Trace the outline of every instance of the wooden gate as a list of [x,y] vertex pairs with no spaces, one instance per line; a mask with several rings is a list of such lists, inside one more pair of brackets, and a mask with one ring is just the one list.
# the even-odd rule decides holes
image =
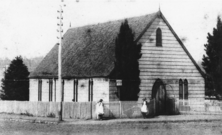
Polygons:
[[164,83],[161,81],[163,80],[157,79],[154,84],[152,90],[152,98],[153,100],[155,97],[156,101],[155,99],[156,103],[156,115],[162,115],[166,113],[166,91]]

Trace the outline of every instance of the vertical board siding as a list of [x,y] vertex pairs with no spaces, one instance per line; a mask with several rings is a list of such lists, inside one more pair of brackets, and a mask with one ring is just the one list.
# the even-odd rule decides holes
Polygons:
[[[93,101],[99,101],[97,100],[102,99],[105,101],[109,101],[109,79],[101,78],[93,78]],[[77,90],[78,96],[78,102],[88,102],[89,98],[89,79],[79,79],[78,82],[78,92]],[[72,102],[73,98],[74,86],[74,79],[70,80],[65,79],[64,82],[64,92],[63,94],[65,103],[66,102]],[[38,101],[38,79],[30,79],[30,101]],[[58,80],[54,80],[53,78],[52,93],[52,101],[60,102],[61,100],[61,92],[58,85]],[[49,101],[49,79],[42,79],[42,101],[47,102]],[[56,91],[55,89],[56,87]]]
[[75,80],[63,80],[65,81],[64,84],[64,101],[67,102],[72,102],[73,98],[73,92],[74,88],[73,81]]
[[48,102],[49,100],[49,79],[42,79],[42,101]]
[[38,79],[30,79],[29,82],[29,101],[38,101]]
[[89,79],[79,79],[78,82],[78,102],[84,102],[88,101],[89,90],[88,86],[89,88]]
[[56,102],[60,102],[61,100],[61,91],[60,91],[58,79],[56,79]]
[[93,101],[98,101],[99,99],[103,99],[103,101],[109,101],[109,81],[108,79],[100,78],[94,78],[93,81]]
[[[204,80],[200,73],[195,66],[191,60],[181,46],[173,34],[164,21],[160,18],[157,18],[150,27],[144,34],[139,41],[142,45],[141,51],[142,55],[141,59],[139,60],[140,76],[141,79],[140,90],[141,88],[139,100],[140,102],[144,97],[151,98],[152,91],[152,87],[156,79],[160,79],[165,80],[166,88],[167,92],[167,96],[172,97],[178,98],[179,94],[178,89],[179,91],[179,86],[178,81],[181,77],[182,80],[186,79],[188,80],[200,80],[200,82],[196,82],[193,84],[188,83],[188,99],[196,99],[194,98],[203,99],[204,97],[204,92],[197,92],[200,91],[204,91]],[[157,28],[160,28],[162,32],[162,47],[156,47],[156,32]],[[198,89],[194,86],[197,84],[201,84]]]

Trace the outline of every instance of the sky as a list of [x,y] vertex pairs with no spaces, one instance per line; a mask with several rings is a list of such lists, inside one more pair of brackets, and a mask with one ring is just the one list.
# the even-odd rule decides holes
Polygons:
[[64,0],[63,4],[58,0],[1,0],[0,9],[0,58],[7,58],[12,59],[20,55],[23,57],[30,58],[41,56],[45,56],[58,41],[57,36],[60,34],[57,32],[58,26],[57,27],[58,20],[57,18],[58,14],[57,10],[59,10],[61,5],[63,9],[63,26],[64,32],[71,27],[75,27],[121,19],[136,16],[144,15],[156,12],[160,9],[174,30],[181,39],[184,39],[184,44],[190,53],[196,61],[201,60],[204,53],[204,46],[207,42],[207,33],[212,33],[213,28],[216,27],[217,17],[218,15],[222,15],[222,0]]

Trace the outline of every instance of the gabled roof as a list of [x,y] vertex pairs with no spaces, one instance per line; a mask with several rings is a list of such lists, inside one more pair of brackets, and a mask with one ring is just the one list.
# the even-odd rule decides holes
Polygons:
[[[122,20],[112,21],[95,25],[91,25],[80,27],[70,29],[65,33],[62,46],[62,78],[73,78],[96,77],[107,77],[111,73],[114,68],[115,42],[116,37],[119,32],[120,26],[124,19]],[[38,66],[30,75],[30,78],[57,78],[58,74],[58,47],[59,46],[55,45]],[[145,28],[147,28],[154,20],[157,16],[159,12],[143,16],[130,18],[126,18],[130,26],[135,33],[135,38],[139,37]]]
[[[122,20],[112,21],[95,25],[91,25],[80,27],[70,29],[65,33],[62,46],[62,78],[75,78],[98,77],[108,77],[114,68],[115,52],[115,40],[119,32],[120,26],[124,19]],[[161,12],[161,11],[155,13],[143,16],[130,18],[126,18],[130,26],[135,33],[135,41],[138,41],[145,32],[150,26],[157,17],[161,17],[165,22],[174,35],[181,46],[203,77],[204,77],[204,74],[181,41],[168,22]],[[57,78],[58,74],[58,45],[55,45],[51,50],[45,57],[36,69],[30,74],[30,78]]]

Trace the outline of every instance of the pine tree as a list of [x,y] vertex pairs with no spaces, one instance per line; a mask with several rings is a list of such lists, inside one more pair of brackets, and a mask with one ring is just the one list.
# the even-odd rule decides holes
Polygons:
[[115,65],[115,79],[121,79],[122,81],[122,85],[120,91],[120,100],[126,100],[130,101],[134,100],[138,100],[138,94],[140,90],[139,87],[140,82],[139,73],[139,66],[138,59],[141,58],[141,44],[137,44],[134,40],[134,35],[135,35],[129,25],[127,20],[126,20],[121,24],[119,33],[116,39],[115,45],[115,54],[116,58]]
[[203,55],[203,60],[202,64],[204,69],[205,69],[207,76],[207,81],[210,81],[212,80],[213,84],[208,84],[208,82],[206,82],[206,84],[214,88],[218,94],[222,94],[222,24],[221,19],[222,18],[218,17],[217,22],[217,27],[213,29],[213,33],[212,35],[208,33],[208,38],[207,36],[208,42],[208,43],[204,45],[205,47],[206,55]]
[[17,57],[13,60],[12,61],[9,66],[4,73],[4,77],[2,80],[2,89],[1,94],[0,96],[2,100],[17,100],[22,101],[29,100],[29,80],[28,78],[29,72],[26,66],[25,64],[24,66],[23,60],[21,56],[20,56],[18,57]]

